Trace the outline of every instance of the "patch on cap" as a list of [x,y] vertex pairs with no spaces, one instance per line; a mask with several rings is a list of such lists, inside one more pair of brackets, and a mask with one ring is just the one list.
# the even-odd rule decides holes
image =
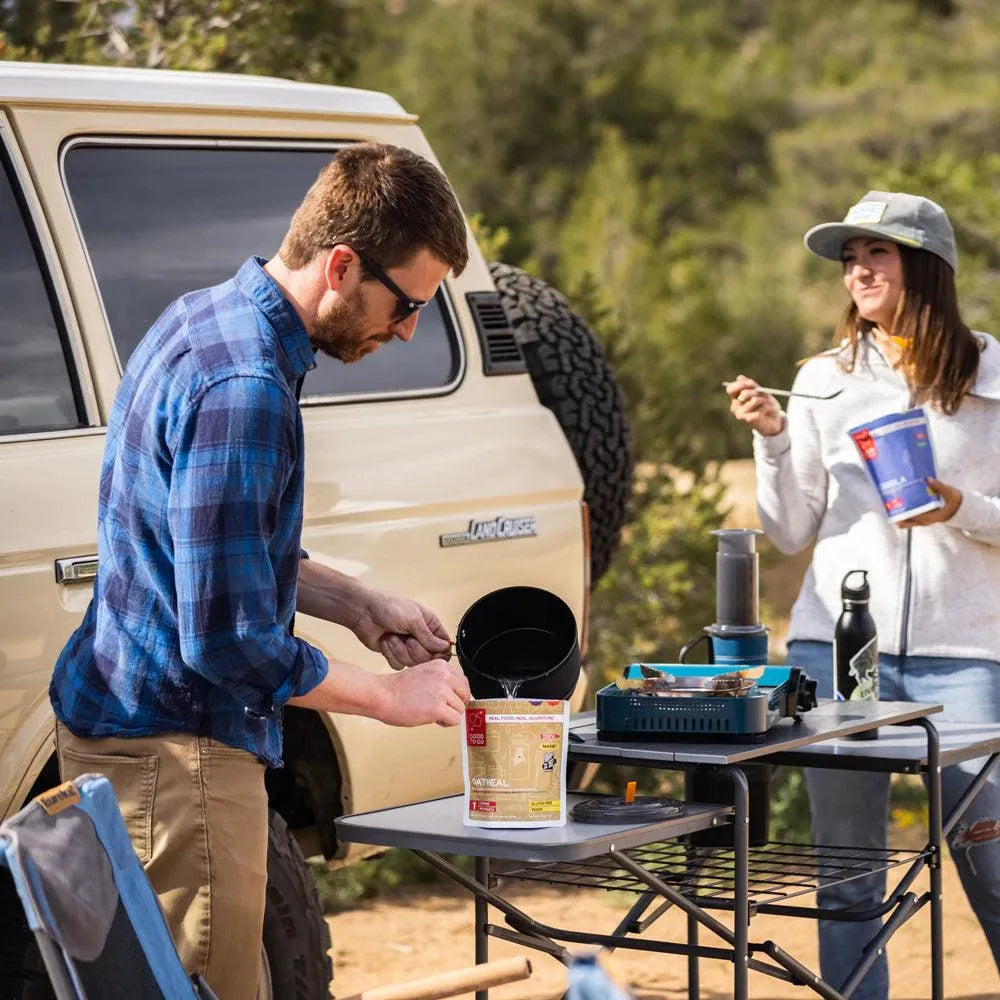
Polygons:
[[883,218],[888,207],[888,201],[863,201],[853,206],[848,212],[843,221],[844,224],[863,225],[880,223]]

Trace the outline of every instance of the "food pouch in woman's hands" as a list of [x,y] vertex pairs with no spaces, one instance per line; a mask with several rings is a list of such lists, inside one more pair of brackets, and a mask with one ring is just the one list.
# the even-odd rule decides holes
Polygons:
[[566,750],[568,737],[569,703],[564,701],[517,699],[484,699],[469,701],[462,719],[463,768],[465,783],[464,825],[471,826],[506,827],[518,828],[560,826],[566,823]]
[[926,479],[936,475],[933,451],[928,423],[923,408],[917,408],[899,413],[892,413],[849,430],[879,496],[890,522],[894,523],[943,506],[945,501],[928,487]]

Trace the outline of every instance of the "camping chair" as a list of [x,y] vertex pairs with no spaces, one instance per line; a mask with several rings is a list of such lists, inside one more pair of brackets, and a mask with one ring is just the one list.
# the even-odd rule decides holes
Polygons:
[[189,978],[179,959],[159,903],[132,847],[110,783],[103,775],[87,774],[42,794],[0,826],[0,863],[7,865],[58,1000],[182,1000],[186,998],[216,999],[200,977]]

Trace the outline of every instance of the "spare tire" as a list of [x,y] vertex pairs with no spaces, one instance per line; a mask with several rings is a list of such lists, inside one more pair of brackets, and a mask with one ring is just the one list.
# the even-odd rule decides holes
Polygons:
[[571,447],[584,480],[584,499],[589,506],[591,541],[591,586],[595,585],[608,567],[619,543],[631,494],[633,465],[629,425],[620,388],[602,347],[581,316],[574,311],[565,296],[546,283],[515,266],[493,261],[489,266],[509,322],[523,354],[540,402],[554,413]]

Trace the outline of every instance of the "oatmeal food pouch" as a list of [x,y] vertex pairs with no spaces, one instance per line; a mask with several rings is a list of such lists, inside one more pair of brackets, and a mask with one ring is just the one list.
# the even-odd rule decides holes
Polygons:
[[566,823],[566,750],[568,737],[569,703],[561,700],[485,699],[469,701],[462,719],[463,768],[465,788],[464,825],[471,826],[522,828],[560,826]]

